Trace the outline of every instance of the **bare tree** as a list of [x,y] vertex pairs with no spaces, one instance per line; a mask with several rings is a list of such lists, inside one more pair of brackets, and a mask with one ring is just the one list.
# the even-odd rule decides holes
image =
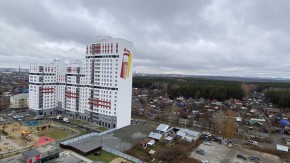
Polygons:
[[225,123],[224,128],[224,132],[223,136],[227,138],[233,138],[234,136],[235,131],[236,129],[236,125],[235,120],[236,112],[232,111],[233,110],[229,110],[226,112],[226,116],[227,118],[225,120],[224,125]]
[[226,112],[220,111],[217,113],[214,119],[215,124],[215,128],[216,132],[220,134],[224,137],[226,138],[230,138],[234,137],[235,129],[236,131],[235,117],[236,113],[235,112],[231,110],[227,110]]
[[224,129],[224,112],[221,110],[217,112],[214,118],[215,127],[215,131],[220,134],[222,134],[222,133]]

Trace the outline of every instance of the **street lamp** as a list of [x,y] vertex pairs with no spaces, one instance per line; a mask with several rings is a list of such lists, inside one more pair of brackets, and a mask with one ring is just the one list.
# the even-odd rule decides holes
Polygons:
[[190,120],[191,116],[189,114],[187,118],[187,123],[189,123],[189,125],[193,122],[190,122]]
[[120,152],[123,152],[121,150],[121,146],[122,140],[120,140]]

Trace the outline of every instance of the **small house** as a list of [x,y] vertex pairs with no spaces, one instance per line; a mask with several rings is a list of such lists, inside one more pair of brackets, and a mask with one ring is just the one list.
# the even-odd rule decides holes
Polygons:
[[285,137],[286,145],[290,146],[290,137],[287,137],[286,139]]
[[171,126],[164,124],[160,124],[156,129],[156,133],[158,133],[165,136],[167,136],[166,133],[167,135],[167,131],[171,128],[168,128]]
[[150,131],[149,138],[151,138],[158,141],[162,138],[162,134],[151,132]]
[[34,149],[30,150],[29,150],[22,153],[22,161],[25,163],[30,163],[39,162],[42,157],[42,153]]
[[268,117],[272,115],[276,116],[280,114],[280,109],[276,108],[267,108],[266,111],[266,113]]
[[200,132],[190,130],[188,129],[184,129],[182,128],[178,130],[176,134],[177,137],[182,139],[183,140],[190,141],[188,142],[193,142],[197,140],[200,136]]

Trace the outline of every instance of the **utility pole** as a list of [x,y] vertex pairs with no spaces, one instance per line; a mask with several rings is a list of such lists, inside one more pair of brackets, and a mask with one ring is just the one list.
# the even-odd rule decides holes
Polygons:
[[122,140],[120,140],[120,152],[123,152],[121,150],[121,146]]

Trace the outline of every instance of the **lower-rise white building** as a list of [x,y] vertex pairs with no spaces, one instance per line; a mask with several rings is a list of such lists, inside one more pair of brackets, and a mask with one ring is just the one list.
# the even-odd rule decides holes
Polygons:
[[10,99],[10,108],[27,108],[28,106],[28,102],[29,94],[25,93],[21,94],[19,94],[11,96]]

